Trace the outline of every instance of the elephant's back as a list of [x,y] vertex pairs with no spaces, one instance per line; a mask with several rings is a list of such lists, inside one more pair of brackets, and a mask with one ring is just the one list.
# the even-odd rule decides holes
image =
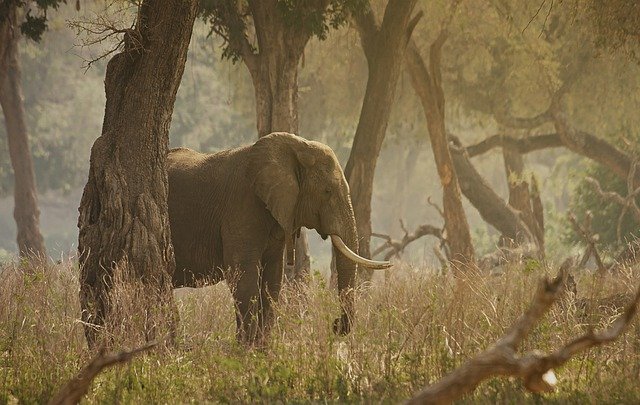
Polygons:
[[170,150],[167,156],[167,168],[169,172],[195,170],[203,164],[208,155],[188,148],[181,147]]

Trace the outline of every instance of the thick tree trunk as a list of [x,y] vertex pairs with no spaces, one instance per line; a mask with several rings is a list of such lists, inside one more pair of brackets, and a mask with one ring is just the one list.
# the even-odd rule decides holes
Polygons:
[[168,135],[174,103],[186,61],[188,47],[196,14],[197,0],[144,0],[140,8],[135,28],[125,33],[125,50],[109,60],[105,79],[106,107],[102,133],[92,147],[88,182],[85,187],[79,210],[79,250],[81,271],[80,284],[80,299],[86,336],[90,345],[96,342],[96,331],[90,324],[103,325],[109,313],[109,297],[116,268],[144,285],[149,299],[147,303],[144,335],[148,339],[163,337],[161,333],[171,329],[175,313],[171,291],[171,277],[175,264],[170,238],[167,203],[168,185],[165,163],[168,146]]
[[21,84],[21,74],[18,53],[18,43],[20,29],[17,22],[17,5],[12,5],[4,21],[0,23],[0,98],[0,103],[4,114],[10,158],[14,173],[14,198],[15,202],[14,215],[17,227],[17,243],[20,255],[24,257],[31,256],[46,257],[46,251],[43,239],[39,229],[39,214],[35,177],[31,154],[28,139],[28,133],[26,125]]
[[[281,17],[275,1],[271,0],[249,1],[254,21],[259,51],[258,53],[250,52],[247,46],[242,47],[242,38],[234,38],[235,44],[240,47],[243,60],[251,75],[254,87],[256,106],[256,119],[258,136],[261,137],[273,132],[286,132],[298,134],[298,65],[304,49],[311,36],[307,33],[302,33],[295,27],[287,24]],[[302,229],[295,241],[295,266],[285,268],[285,276],[289,279],[301,280],[310,273],[310,257],[306,230]]]
[[[351,196],[356,219],[360,256],[370,258],[371,220],[371,203],[375,170],[378,157],[383,143],[396,89],[396,85],[401,72],[407,43],[421,15],[410,18],[417,0],[389,0],[382,23],[379,27],[371,7],[364,13],[356,17],[356,23],[368,65],[368,79],[359,120],[349,158],[345,168],[345,175],[350,186]],[[363,277],[370,278],[370,272]]]
[[253,82],[255,91],[258,136],[261,137],[273,132],[286,132],[298,134],[298,102],[297,67],[300,56],[280,53],[272,57],[260,57],[258,71],[252,73]]
[[446,238],[450,249],[450,258],[465,265],[474,264],[475,258],[468,222],[462,206],[460,186],[448,144],[448,139],[445,128],[444,94],[441,83],[440,61],[441,49],[446,39],[446,34],[443,30],[430,48],[430,70],[422,58],[416,45],[412,41],[409,47],[408,68],[413,86],[422,104],[427,122],[430,140],[443,190],[443,208],[445,219]]

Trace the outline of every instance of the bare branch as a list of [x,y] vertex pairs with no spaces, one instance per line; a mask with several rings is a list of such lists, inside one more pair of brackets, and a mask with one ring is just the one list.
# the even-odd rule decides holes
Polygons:
[[560,366],[579,353],[593,347],[613,341],[621,335],[636,313],[640,295],[640,287],[624,313],[609,328],[597,333],[589,332],[565,345],[549,355],[544,355],[536,351],[531,352],[521,357],[517,353],[518,347],[559,297],[567,277],[565,272],[571,265],[571,261],[567,260],[560,270],[559,275],[552,281],[542,280],[528,310],[518,319],[505,335],[491,347],[477,355],[439,381],[425,388],[410,400],[409,404],[435,404],[450,403],[475,389],[479,383],[486,379],[496,376],[514,376],[522,379],[526,388],[533,392],[553,391],[556,382],[552,370]]
[[116,364],[128,362],[135,356],[156,346],[158,343],[152,342],[139,348],[129,351],[124,351],[116,353],[105,353],[105,348],[101,349],[97,356],[92,359],[78,374],[75,378],[71,380],[49,401],[49,405],[63,405],[77,404],[88,391],[93,380],[103,369]]
[[99,48],[98,56],[87,58],[82,56],[84,63],[84,68],[87,70],[95,63],[106,58],[115,53],[124,49],[132,51],[140,51],[144,48],[141,37],[135,27],[136,21],[134,20],[127,24],[123,22],[131,7],[139,7],[139,4],[126,3],[121,5],[114,2],[107,4],[109,11],[101,14],[95,13],[91,18],[80,18],[67,21],[67,26],[76,32],[76,35],[81,38],[79,42],[75,44],[76,47],[88,49],[90,51],[95,48]]
[[513,136],[501,134],[497,134],[489,137],[475,144],[465,147],[470,157],[474,157],[483,154],[496,147],[511,148],[523,154],[543,149],[555,147],[560,147],[564,146],[560,137],[555,133],[549,133],[551,134],[534,135],[526,137],[520,138]]
[[[635,204],[635,199],[640,192],[640,188],[634,190],[625,198],[621,196],[617,193],[612,191],[604,191],[598,181],[591,177],[586,177],[585,181],[592,186],[592,187],[597,194],[604,199],[617,204],[630,210],[636,221],[640,223],[640,208]],[[626,211],[622,211],[621,215],[625,215]]]
[[421,10],[419,10],[416,14],[409,22],[406,31],[406,35],[407,41],[409,41],[414,30],[418,23],[421,19],[425,13]]
[[395,256],[399,256],[409,244],[427,235],[431,235],[437,237],[439,240],[443,240],[442,230],[441,229],[431,225],[425,224],[419,226],[411,233],[408,232],[401,219],[401,226],[405,234],[401,240],[394,240],[388,235],[376,233],[372,233],[372,236],[378,237],[386,240],[386,242],[374,250],[371,255],[373,257],[380,254],[385,253],[385,261]]

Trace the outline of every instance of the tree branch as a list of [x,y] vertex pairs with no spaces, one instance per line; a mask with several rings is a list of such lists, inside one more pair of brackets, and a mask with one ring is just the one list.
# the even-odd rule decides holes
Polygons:
[[526,388],[533,392],[551,391],[555,388],[556,380],[552,370],[562,365],[574,356],[592,347],[614,341],[622,334],[635,315],[640,297],[640,287],[625,311],[609,328],[597,333],[590,331],[548,355],[533,351],[521,357],[517,353],[517,349],[561,294],[566,278],[566,272],[571,265],[571,260],[566,260],[554,281],[542,280],[528,310],[518,319],[505,335],[491,347],[477,355],[439,381],[425,388],[410,400],[408,404],[437,404],[450,403],[475,389],[479,383],[486,379],[496,376],[512,376],[521,378]]
[[409,22],[406,31],[406,37],[407,41],[409,41],[415,28],[425,13],[421,10],[419,10],[416,14]]
[[[591,177],[586,177],[585,181],[592,186],[592,187],[597,194],[604,199],[619,205],[630,210],[636,221],[640,223],[640,208],[635,204],[635,199],[640,192],[640,188],[633,191],[625,198],[613,191],[604,191],[598,181]],[[627,212],[625,211],[621,212],[621,216]]]
[[404,223],[400,220],[401,225],[405,234],[401,240],[394,240],[388,235],[377,233],[372,233],[373,236],[387,240],[386,242],[374,250],[371,255],[374,257],[379,254],[385,253],[385,261],[395,256],[399,256],[409,244],[427,235],[432,235],[442,241],[443,239],[442,229],[428,224],[424,224],[419,226],[411,233],[408,232],[404,226]]
[[520,138],[513,136],[502,134],[497,134],[489,137],[475,144],[465,147],[470,157],[474,157],[485,153],[494,148],[500,147],[507,148],[511,148],[523,154],[543,149],[555,147],[560,147],[564,146],[561,139],[557,133],[549,133],[551,134],[534,135],[526,137]]
[[134,350],[115,353],[105,353],[105,348],[101,349],[96,357],[95,357],[71,380],[49,401],[49,405],[64,405],[77,404],[88,391],[93,380],[102,370],[113,365],[130,361],[132,358],[141,353],[149,350],[157,345],[154,341]]

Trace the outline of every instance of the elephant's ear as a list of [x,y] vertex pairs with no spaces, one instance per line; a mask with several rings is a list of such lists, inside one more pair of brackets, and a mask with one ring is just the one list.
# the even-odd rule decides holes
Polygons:
[[302,138],[286,133],[274,133],[263,137],[250,147],[248,173],[256,194],[265,204],[272,215],[286,232],[291,234],[294,230],[296,210],[300,189],[299,179],[301,171],[300,150],[308,145]]

